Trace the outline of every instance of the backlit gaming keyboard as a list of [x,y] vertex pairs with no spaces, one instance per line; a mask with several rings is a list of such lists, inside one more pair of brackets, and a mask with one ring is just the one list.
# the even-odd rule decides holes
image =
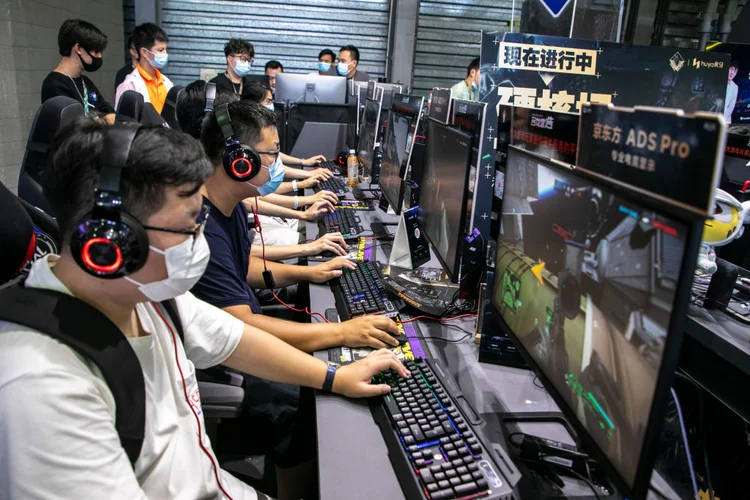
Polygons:
[[343,195],[349,192],[349,188],[345,179],[337,177],[332,177],[332,178],[320,181],[313,189],[316,193],[322,190],[327,190],[332,192],[337,195]]
[[372,381],[390,385],[392,389],[389,395],[371,399],[371,410],[386,442],[392,464],[407,499],[431,500],[464,498],[511,499],[512,488],[507,479],[518,480],[521,475],[499,447],[488,448],[475,430],[458,402],[467,402],[439,361],[416,358],[403,362],[412,375],[405,380],[395,372],[387,372],[376,375]]
[[345,162],[342,166],[338,161],[334,159],[335,160],[330,160],[318,163],[318,168],[325,168],[329,170],[335,174],[341,174],[343,170],[346,166]]
[[355,270],[342,269],[342,275],[337,282],[331,284],[336,301],[340,316],[347,319],[367,314],[383,314],[389,317],[393,317],[398,313],[398,309],[404,303],[391,301],[382,285],[382,274],[377,264],[369,261],[359,261]]
[[327,233],[340,232],[346,238],[354,238],[364,231],[359,220],[356,216],[354,210],[346,208],[336,209],[332,213],[326,214],[322,220],[322,226],[321,230]]

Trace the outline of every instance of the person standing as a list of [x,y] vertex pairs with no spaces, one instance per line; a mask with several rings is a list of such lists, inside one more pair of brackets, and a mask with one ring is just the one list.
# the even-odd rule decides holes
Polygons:
[[41,99],[42,103],[53,97],[60,96],[67,96],[82,103],[86,117],[99,113],[109,125],[114,123],[115,115],[113,106],[105,100],[96,86],[83,72],[96,72],[103,64],[102,53],[107,48],[108,38],[97,28],[88,22],[78,19],[70,19],[63,22],[58,33],[58,44],[59,52],[62,57],[56,68],[48,74],[43,82],[41,92]]
[[215,77],[209,81],[214,83],[218,90],[228,91],[238,95],[243,94],[243,88],[248,85],[244,78],[250,72],[253,60],[255,54],[253,45],[248,41],[236,38],[232,38],[224,45],[224,51],[227,64],[227,68],[225,72]]
[[358,67],[360,56],[359,50],[352,45],[348,45],[341,48],[339,54],[337,64],[337,71],[338,75],[347,77],[349,80],[368,82],[370,79],[370,75],[363,71],[359,71]]
[[470,63],[467,69],[467,75],[464,80],[454,85],[451,89],[451,98],[461,100],[478,101],[478,94],[480,71],[480,58],[475,58]]
[[335,58],[334,52],[330,49],[327,48],[322,50],[319,54],[318,61],[318,70],[310,74],[317,74],[321,76],[335,76],[335,73],[333,69],[333,65]]
[[173,84],[169,79],[160,72],[166,65],[168,61],[168,55],[167,48],[168,38],[165,32],[157,25],[150,23],[145,23],[136,27],[133,32],[133,39],[138,58],[138,65],[117,88],[116,97],[116,106],[123,93],[128,90],[133,90],[143,95],[145,102],[150,102],[158,113],[162,111],[167,95]]
[[271,89],[275,91],[276,81],[276,74],[285,72],[283,66],[278,60],[271,60],[266,63],[265,68],[265,73],[268,77]]

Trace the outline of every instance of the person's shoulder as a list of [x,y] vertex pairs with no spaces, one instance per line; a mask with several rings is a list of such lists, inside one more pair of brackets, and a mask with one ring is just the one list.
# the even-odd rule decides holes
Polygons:
[[220,73],[208,81],[212,83],[219,85],[226,83],[228,80],[226,76],[222,73]]

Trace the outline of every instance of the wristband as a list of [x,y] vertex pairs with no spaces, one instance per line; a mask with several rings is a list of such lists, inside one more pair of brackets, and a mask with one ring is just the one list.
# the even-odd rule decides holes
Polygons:
[[299,196],[295,195],[294,198],[294,208],[295,210],[299,208]]
[[293,191],[297,191],[298,189],[297,184],[297,180],[295,179],[296,180],[292,180],[292,185]]
[[330,363],[329,362],[324,382],[322,387],[322,391],[327,392],[332,392],[333,385],[335,374],[337,369],[337,365]]

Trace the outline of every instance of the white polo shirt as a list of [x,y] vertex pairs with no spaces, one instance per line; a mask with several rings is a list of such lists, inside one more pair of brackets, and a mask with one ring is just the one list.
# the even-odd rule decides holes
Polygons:
[[[220,364],[234,351],[240,340],[244,326],[241,321],[187,293],[176,300],[184,330],[184,345],[177,340],[176,356],[172,334],[151,303],[138,304],[137,311],[142,326],[149,335],[129,340],[142,366],[146,392],[146,426],[144,443],[134,472],[115,430],[115,401],[99,370],[90,362],[62,343],[28,328],[0,321],[0,498],[42,498],[205,499],[224,498],[216,479],[212,462],[217,463],[205,431],[195,370]],[[25,286],[71,293],[50,270],[59,257],[52,255],[34,262]],[[220,483],[233,499],[257,499],[256,491],[219,469]],[[203,442],[208,454],[201,449],[199,439]]]

